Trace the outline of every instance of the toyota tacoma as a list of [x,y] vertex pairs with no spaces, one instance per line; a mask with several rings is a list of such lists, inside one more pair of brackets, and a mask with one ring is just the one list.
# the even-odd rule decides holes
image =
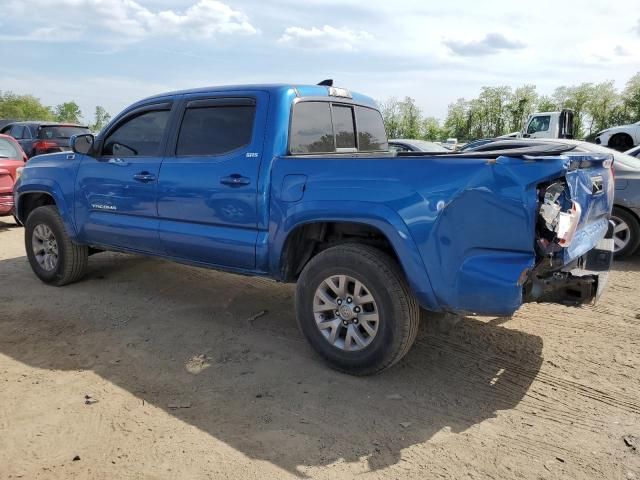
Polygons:
[[575,306],[595,301],[604,288],[611,260],[612,228],[610,221],[614,192],[613,161],[611,155],[577,152],[572,144],[521,141],[484,152],[390,152],[382,118],[373,99],[324,82],[320,85],[251,85],[203,88],[159,95],[134,103],[110,122],[98,135],[84,134],[71,137],[71,151],[36,156],[27,163],[15,189],[16,214],[25,225],[25,248],[33,272],[45,283],[61,286],[81,279],[91,253],[107,250],[157,256],[196,266],[296,283],[295,305],[298,324],[313,348],[334,368],[356,375],[374,374],[396,363],[406,354],[415,339],[422,310],[445,313],[466,313],[509,316],[525,302],[554,302]]

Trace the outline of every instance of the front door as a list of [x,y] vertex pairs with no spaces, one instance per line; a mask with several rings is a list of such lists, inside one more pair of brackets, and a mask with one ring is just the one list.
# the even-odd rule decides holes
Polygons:
[[166,133],[171,113],[171,103],[162,103],[139,108],[131,112],[112,127],[96,145],[98,150],[94,156],[84,155],[81,161],[76,182],[76,218],[81,240],[89,244],[109,246],[148,253],[161,253],[158,235],[158,220],[156,202],[158,176],[166,142]]
[[257,208],[258,177],[261,160],[268,103],[268,96],[265,92],[235,93],[226,92],[218,96],[187,95],[180,111],[178,125],[161,167],[158,188],[158,212],[160,220],[160,238],[166,254],[210,265],[249,270],[255,269],[258,215]]

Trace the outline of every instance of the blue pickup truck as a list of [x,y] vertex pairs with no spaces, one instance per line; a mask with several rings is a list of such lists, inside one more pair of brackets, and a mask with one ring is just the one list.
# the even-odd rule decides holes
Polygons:
[[390,151],[381,116],[372,98],[328,85],[251,85],[204,88],[163,94],[142,100],[124,110],[96,137],[87,133],[71,138],[71,151],[33,157],[24,168],[15,190],[16,213],[25,226],[25,250],[33,271],[45,283],[61,286],[81,279],[91,253],[110,250],[157,256],[197,266],[297,283],[295,305],[300,328],[315,350],[334,368],[357,375],[377,373],[399,361],[414,343],[421,311],[510,315],[525,302],[551,302],[578,305],[594,301],[603,290],[611,261],[612,229],[609,219],[614,193],[613,164],[610,155],[572,152],[574,145],[538,142],[497,145],[495,150],[476,153]]

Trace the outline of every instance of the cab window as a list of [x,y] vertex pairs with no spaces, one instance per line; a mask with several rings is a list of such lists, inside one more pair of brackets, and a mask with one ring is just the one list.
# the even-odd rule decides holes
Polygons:
[[211,155],[221,155],[241,148],[250,144],[252,137],[256,105],[227,105],[186,109],[180,129],[176,150],[176,156]]
[[138,115],[128,119],[114,130],[109,135],[105,140],[102,150],[102,155],[107,156],[122,156],[126,157],[135,156],[155,156],[160,154],[160,148],[170,114],[170,110],[159,110],[155,111],[147,111]]

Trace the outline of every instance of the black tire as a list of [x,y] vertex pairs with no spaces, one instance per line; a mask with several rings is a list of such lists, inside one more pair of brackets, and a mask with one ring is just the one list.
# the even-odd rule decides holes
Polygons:
[[620,151],[625,151],[631,149],[633,146],[633,140],[631,136],[625,133],[620,133],[612,136],[608,143],[608,147]]
[[[640,224],[636,216],[627,210],[619,207],[613,207],[612,218],[618,224],[618,219],[624,222],[629,227],[628,234],[628,243],[621,249],[615,253],[615,258],[619,259],[627,257],[637,251],[640,245]],[[616,234],[614,231],[614,241]]]
[[[345,373],[361,376],[374,374],[383,371],[398,362],[407,353],[414,342],[418,330],[420,315],[419,306],[409,287],[399,266],[389,255],[373,247],[357,244],[346,244],[329,248],[312,258],[304,268],[297,283],[296,294],[296,314],[299,327],[311,345],[331,367]],[[317,325],[313,310],[315,292],[324,280],[335,275],[347,275],[363,283],[376,301],[379,317],[377,333],[366,347],[356,351],[346,351],[335,346],[324,337]]]
[[[78,281],[85,273],[88,261],[88,247],[73,243],[66,232],[63,222],[55,206],[49,205],[39,207],[32,211],[26,222],[25,229],[25,246],[28,259],[32,269],[38,278],[45,283],[57,286],[61,286]],[[33,232],[38,225],[43,225],[49,228],[54,235],[58,253],[57,261],[53,269],[47,270],[39,264],[32,246]]]

